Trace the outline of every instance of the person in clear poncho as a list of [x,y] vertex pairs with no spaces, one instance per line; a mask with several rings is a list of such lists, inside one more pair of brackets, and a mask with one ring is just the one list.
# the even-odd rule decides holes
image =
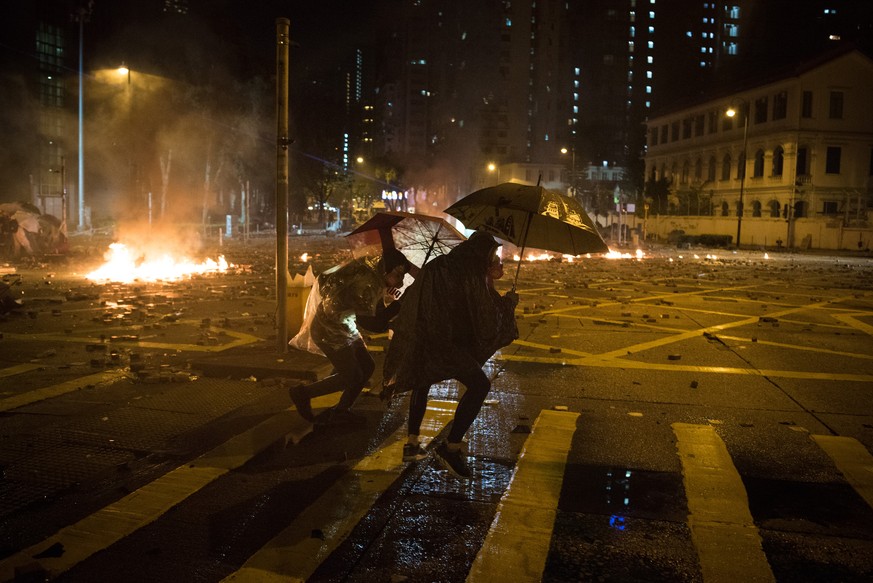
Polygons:
[[[500,259],[496,257],[497,243],[490,234],[477,232],[446,255],[436,258],[422,268],[415,281],[405,292],[402,305],[394,324],[394,332],[384,363],[384,392],[389,396],[399,392],[411,391],[407,441],[403,456],[405,461],[421,459],[426,455],[419,442],[419,434],[431,385],[447,379],[456,379],[467,388],[459,402],[447,441],[436,449],[435,454],[442,465],[456,475],[466,478],[472,475],[460,447],[463,438],[479,412],[492,384],[481,367],[496,351],[519,337],[513,313],[519,297],[513,290],[502,296],[489,283],[488,272]],[[500,277],[503,271],[495,269],[493,275]]]
[[[324,354],[334,367],[332,374],[314,383],[289,387],[289,394],[299,414],[306,419],[318,423],[363,423],[364,418],[351,412],[351,407],[374,372],[375,364],[357,327],[358,318],[367,319],[369,328],[385,325],[400,307],[396,302],[386,304],[386,292],[401,287],[405,276],[411,265],[404,255],[395,249],[389,249],[380,257],[366,257],[352,260],[319,274],[306,307],[303,327],[288,344],[311,352]],[[312,413],[311,398],[343,390],[338,404],[316,417]]]

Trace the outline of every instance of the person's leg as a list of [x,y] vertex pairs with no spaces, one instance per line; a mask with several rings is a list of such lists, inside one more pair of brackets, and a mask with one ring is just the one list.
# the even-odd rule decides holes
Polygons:
[[338,368],[338,372],[346,384],[339,402],[335,407],[336,410],[346,411],[350,409],[375,370],[375,362],[362,340],[356,340],[351,347],[352,357],[344,361],[343,368]]
[[346,346],[336,351],[326,347],[321,347],[326,356],[333,366],[332,374],[318,381],[304,386],[301,391],[303,395],[310,399],[342,390],[346,383],[351,371],[357,368],[354,351],[352,346]]
[[345,347],[339,350],[334,350],[326,345],[318,345],[333,366],[333,372],[325,378],[310,384],[301,384],[289,387],[289,395],[299,414],[308,421],[314,420],[310,399],[320,396],[336,392],[343,389],[346,378],[340,371],[349,367],[349,362],[354,362],[355,357],[352,347]]
[[418,439],[421,424],[426,411],[430,387],[416,387],[411,392],[410,399],[408,423],[408,433],[410,441],[414,436],[416,444]]
[[408,437],[403,449],[403,461],[415,461],[424,459],[428,454],[420,444],[419,437],[421,424],[426,411],[430,386],[414,388],[411,392],[410,397],[408,424]]
[[434,451],[435,455],[443,467],[458,477],[466,479],[472,477],[472,472],[467,462],[467,457],[461,447],[463,438],[478,414],[490,389],[490,382],[487,376],[481,369],[476,369],[470,373],[459,376],[457,380],[466,386],[466,390],[458,405],[447,440]]
[[459,402],[447,440],[450,448],[459,447],[464,436],[476,418],[492,385],[485,372],[478,368],[476,371],[462,376],[456,379],[466,387],[466,391]]

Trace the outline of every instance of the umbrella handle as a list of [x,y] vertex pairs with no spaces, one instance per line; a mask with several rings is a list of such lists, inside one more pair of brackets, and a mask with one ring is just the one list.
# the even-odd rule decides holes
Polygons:
[[525,248],[530,225],[532,216],[532,213],[529,212],[525,227],[520,254],[515,277],[512,287],[512,291],[515,291],[517,286],[517,282],[521,264],[523,260],[523,255]]
[[436,244],[439,235],[443,225],[439,223],[437,230],[432,239],[427,251],[423,262],[422,263],[422,268],[426,264]]

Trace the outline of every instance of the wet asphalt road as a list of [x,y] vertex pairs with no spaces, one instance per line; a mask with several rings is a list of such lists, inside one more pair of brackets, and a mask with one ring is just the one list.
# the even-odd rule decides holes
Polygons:
[[[25,306],[0,320],[0,494],[0,580],[48,574],[60,581],[211,581],[230,580],[393,581],[713,581],[717,580],[868,581],[873,577],[873,260],[868,258],[659,249],[642,258],[523,264],[518,285],[520,338],[487,365],[494,389],[467,441],[475,478],[468,483],[449,476],[430,459],[402,465],[396,439],[404,437],[406,398],[386,404],[376,397],[379,377],[355,407],[368,418],[366,426],[313,431],[290,408],[286,391],[270,378],[216,378],[196,369],[199,360],[241,353],[262,364],[295,358],[275,353],[275,305],[270,245],[263,243],[222,247],[235,272],[175,284],[91,285],[81,280],[83,253],[74,263],[24,266],[11,275]],[[292,238],[292,271],[303,271],[303,251],[318,272],[348,255],[341,239]],[[433,388],[426,426],[434,445],[444,432],[460,389],[451,381]],[[368,339],[378,364],[388,339],[378,335]],[[301,367],[323,375],[323,362],[308,360]],[[515,265],[508,262],[503,288],[509,286]]]

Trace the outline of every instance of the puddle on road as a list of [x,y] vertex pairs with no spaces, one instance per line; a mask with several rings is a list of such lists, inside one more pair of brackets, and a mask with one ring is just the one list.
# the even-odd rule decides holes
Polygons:
[[685,522],[687,515],[686,504],[681,473],[659,472],[616,467],[573,464],[568,464],[565,473],[559,508],[563,512],[604,515],[609,517],[609,525],[619,532],[627,529],[626,518],[631,517]]

